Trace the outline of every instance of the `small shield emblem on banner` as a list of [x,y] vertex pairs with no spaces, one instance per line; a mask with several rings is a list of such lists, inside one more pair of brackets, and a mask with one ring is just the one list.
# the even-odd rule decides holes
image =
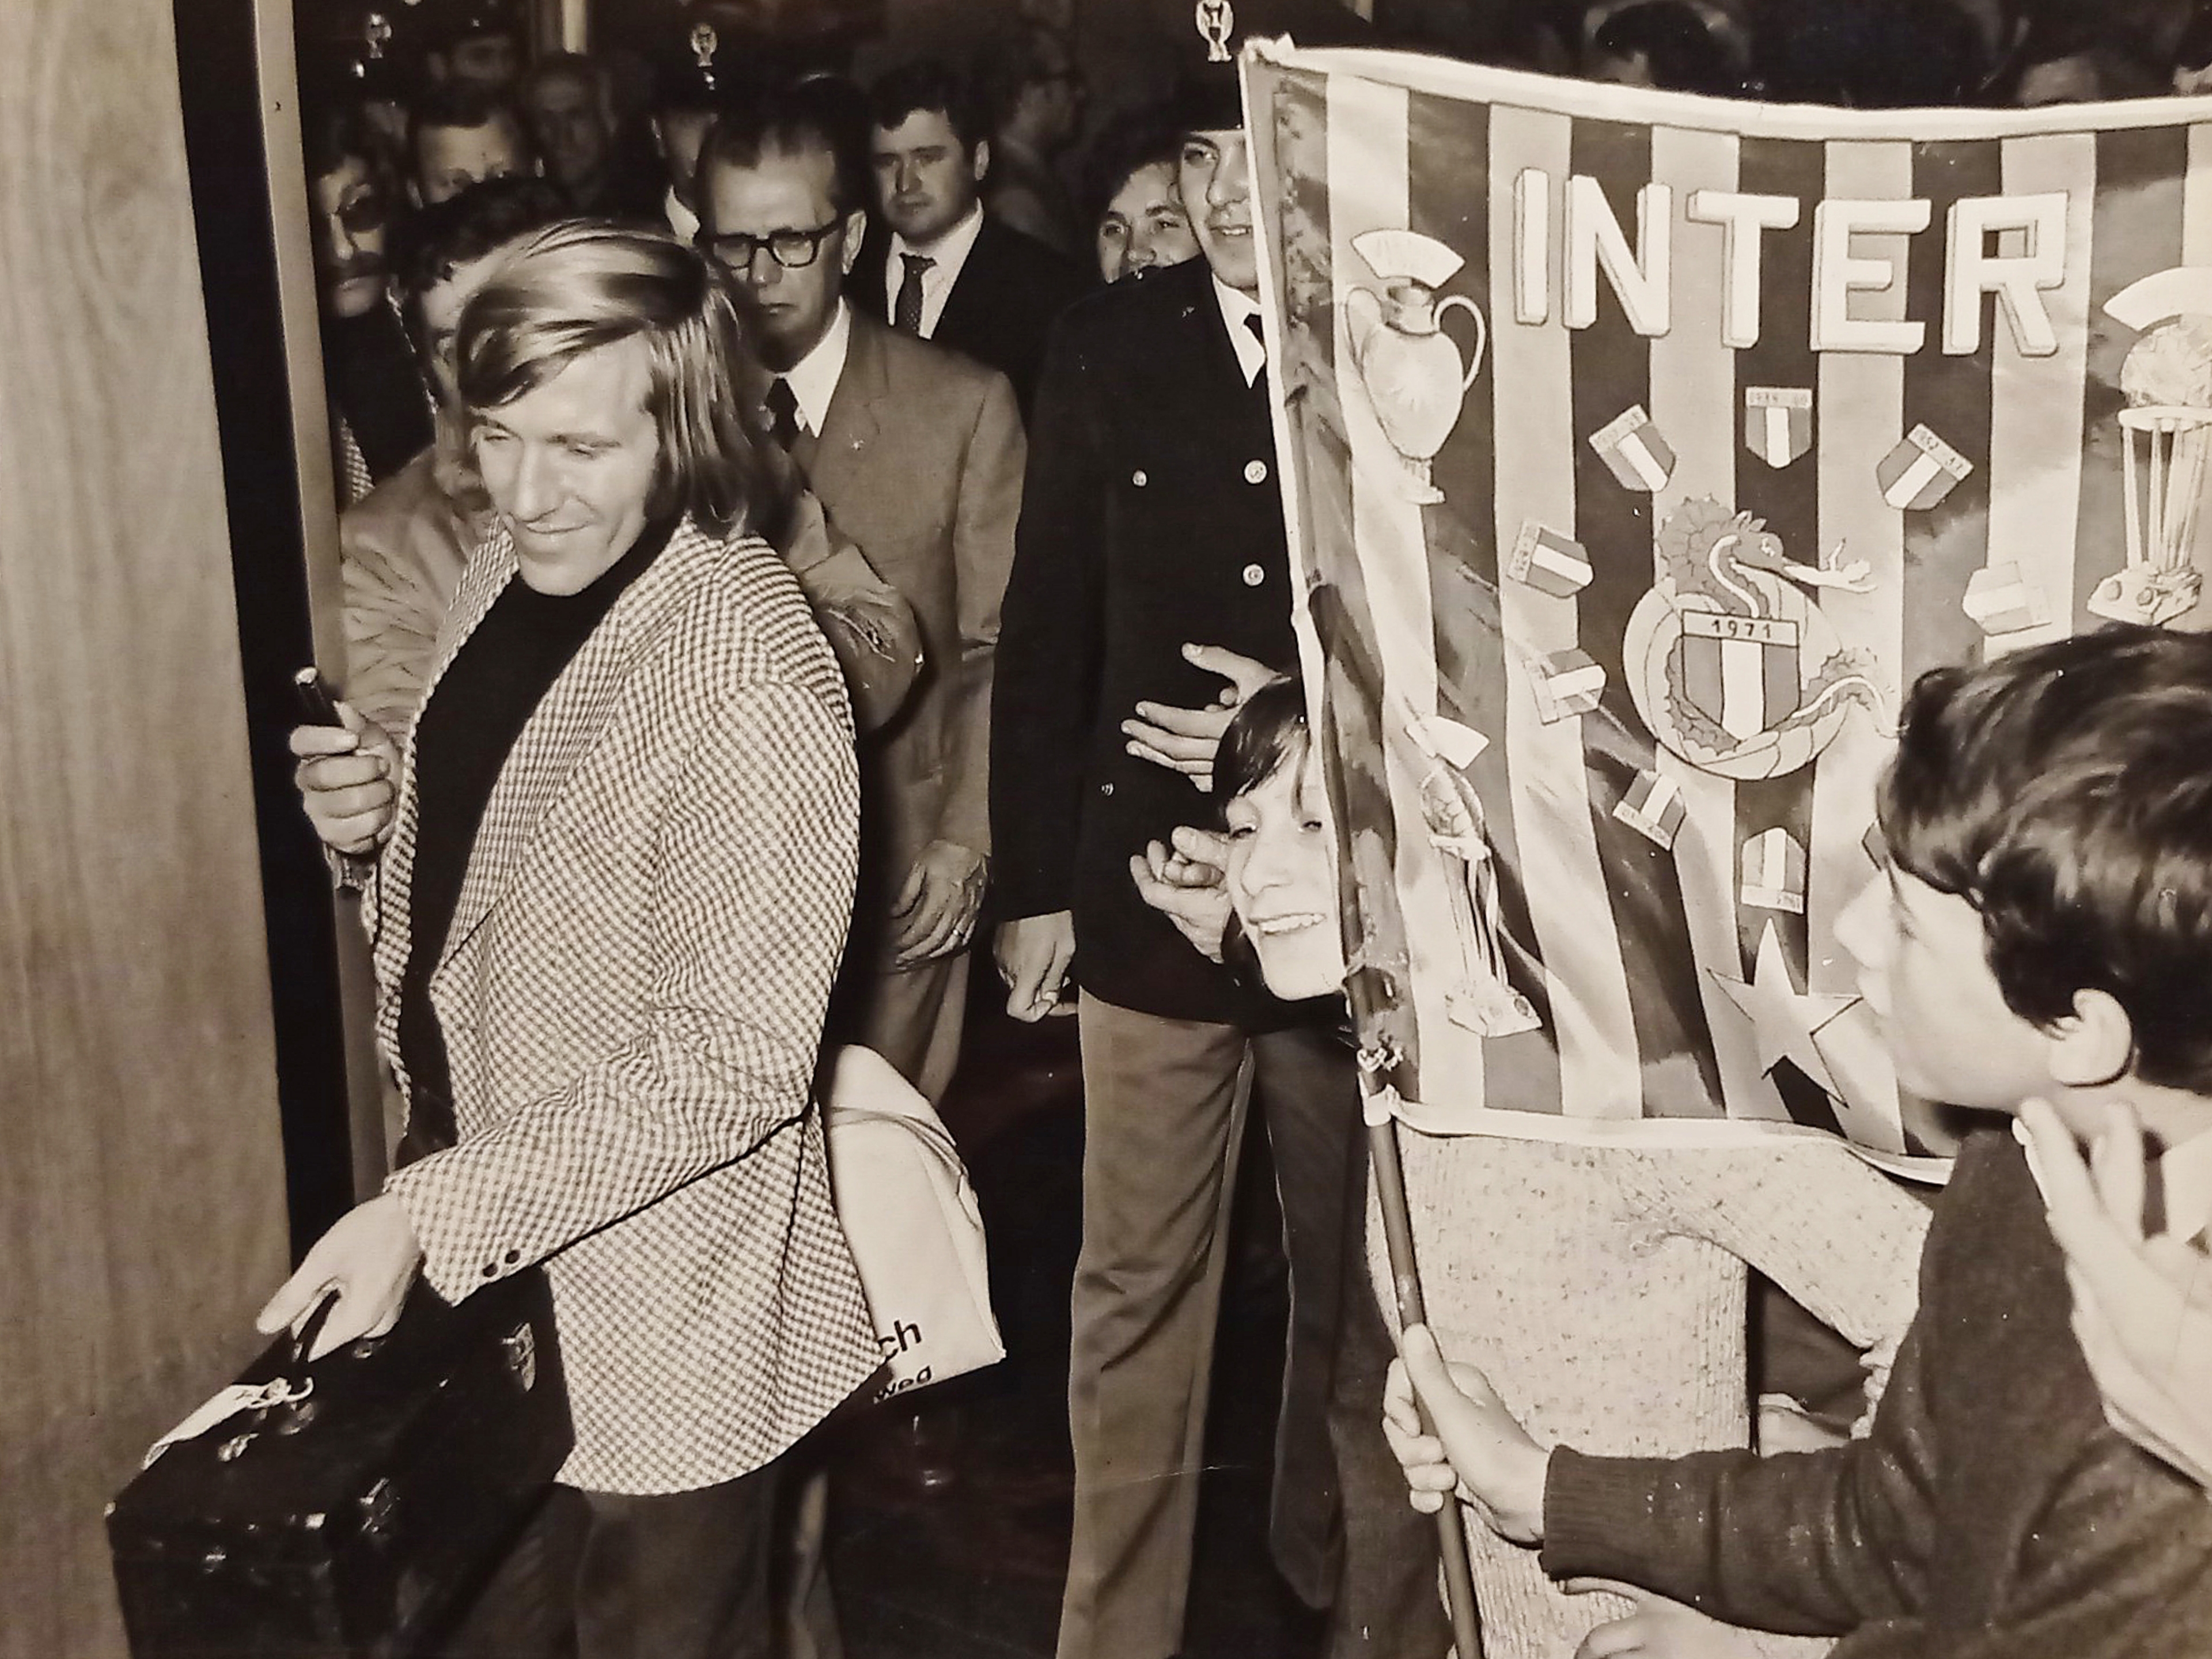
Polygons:
[[1530,684],[1540,720],[1547,725],[1590,712],[1598,707],[1606,684],[1605,669],[1583,650],[1569,649],[1537,657],[1531,665]]
[[1589,445],[1625,489],[1655,493],[1666,486],[1676,465],[1677,456],[1642,405],[1630,408],[1589,437]]
[[1741,898],[1744,905],[1801,915],[1804,913],[1806,882],[1805,855],[1802,847],[1784,830],[1777,826],[1747,840],[1742,845]]
[[1554,597],[1571,597],[1589,585],[1594,575],[1586,549],[1576,540],[1531,520],[1525,523],[1515,544],[1507,566],[1510,577]]
[[1773,469],[1784,469],[1808,453],[1812,445],[1814,393],[1807,388],[1750,387],[1745,390],[1745,444],[1751,453]]
[[1671,850],[1686,817],[1686,804],[1678,785],[1653,770],[1641,769],[1623,799],[1613,807],[1613,817],[1632,828],[1663,849]]
[[1798,624],[1786,618],[1759,618],[1686,610],[1682,615],[1682,635],[1678,645],[1677,682],[1686,700],[1732,738],[1745,743],[1795,714],[1802,702],[1801,641]]
[[1973,470],[1973,464],[1923,425],[1917,425],[1876,467],[1876,475],[1887,504],[1900,511],[1926,511],[1940,504]]

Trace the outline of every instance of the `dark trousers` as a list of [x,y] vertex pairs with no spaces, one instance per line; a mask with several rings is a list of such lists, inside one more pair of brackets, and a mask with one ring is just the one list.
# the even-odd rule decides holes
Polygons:
[[1443,1659],[1452,1632],[1436,1589],[1439,1563],[1436,1522],[1407,1503],[1403,1474],[1382,1433],[1382,1393],[1395,1348],[1365,1268],[1369,1136],[1360,1114],[1355,1064],[1348,1046],[1328,1031],[1293,1030],[1255,1042],[1288,1047],[1311,1085],[1284,1110],[1263,1096],[1261,1103],[1274,1164],[1291,1272],[1291,1314],[1272,1506],[1273,1554],[1291,1586],[1311,1606],[1329,1607],[1328,1659]]
[[1295,1589],[1318,1603],[1341,1589],[1360,1605],[1346,1612],[1370,1629],[1397,1626],[1365,1584],[1370,1546],[1411,1559],[1412,1617],[1434,1601],[1434,1536],[1405,1502],[1394,1462],[1385,1503],[1371,1504],[1373,1458],[1363,1456],[1351,1559],[1337,1571],[1340,1490],[1332,1419],[1343,1410],[1345,1443],[1389,1459],[1380,1437],[1381,1371],[1372,1352],[1348,1370],[1335,1364],[1346,1303],[1364,1299],[1375,1331],[1382,1330],[1359,1262],[1354,1191],[1364,1192],[1363,1130],[1350,1056],[1328,1032],[1296,1029],[1249,1039],[1234,1027],[1170,1020],[1085,997],[1079,1009],[1085,1100],[1083,1243],[1073,1288],[1070,1404],[1076,1475],[1074,1533],[1059,1638],[1059,1659],[1163,1659],[1180,1646],[1186,1606],[1209,1380],[1236,1160],[1250,1084],[1258,1091],[1277,1168],[1292,1298],[1276,1473],[1275,1556]]
[[496,1572],[458,1632],[435,1649],[443,1659],[522,1659],[526,1655],[579,1659],[769,1659],[778,1651],[778,1614],[769,1589],[781,1465],[773,1463],[761,1471],[709,1487],[667,1495],[628,1496],[557,1486]]

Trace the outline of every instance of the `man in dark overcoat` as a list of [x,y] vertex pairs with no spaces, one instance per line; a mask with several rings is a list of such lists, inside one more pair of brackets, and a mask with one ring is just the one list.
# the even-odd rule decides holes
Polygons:
[[[1275,1479],[1276,1559],[1304,1599],[1321,1606],[1336,1591],[1335,1462],[1324,1426],[1345,1290],[1358,1290],[1345,1217],[1362,1183],[1358,1099],[1334,1027],[1341,1008],[1283,1005],[1198,954],[1134,887],[1130,859],[1209,811],[1211,748],[1237,699],[1295,660],[1289,568],[1268,401],[1245,140],[1233,83],[1224,77],[1186,109],[1179,181],[1203,257],[1079,301],[1056,328],[1038,386],[1017,545],[998,654],[990,774],[1002,973],[1015,1016],[1033,1020],[1060,1005],[1066,977],[1078,981],[1085,1113],[1083,1243],[1073,1294],[1070,1421],[1076,1466],[1074,1527],[1059,1659],[1166,1659],[1182,1643],[1211,1358],[1247,1078],[1256,1086],[1271,1139],[1291,1264],[1292,1327]],[[1433,1604],[1433,1559],[1403,1505],[1385,1501],[1366,1538],[1394,1537],[1416,1607]],[[1375,1624],[1372,1607],[1339,1607],[1340,1623]]]

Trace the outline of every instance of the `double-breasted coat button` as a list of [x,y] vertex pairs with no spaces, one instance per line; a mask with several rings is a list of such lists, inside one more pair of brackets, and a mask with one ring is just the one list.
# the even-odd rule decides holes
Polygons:
[[498,1274],[498,1269],[495,1263],[486,1263],[482,1269],[482,1275],[486,1279],[495,1279]]
[[1111,797],[1115,792],[1114,786],[1110,781],[1100,785],[1099,789],[1101,795],[1104,797]]
[[503,1261],[509,1266],[518,1265],[521,1260],[519,1249],[511,1249],[504,1253]]
[[1138,488],[1145,487],[1148,482],[1148,476],[1145,471],[1139,469],[1132,472],[1132,483]]
[[1242,572],[1243,581],[1249,586],[1258,586],[1263,583],[1266,573],[1263,568],[1255,562],[1246,566]]
[[1247,463],[1243,473],[1245,480],[1248,483],[1257,485],[1264,483],[1268,476],[1268,468],[1264,460],[1255,459]]

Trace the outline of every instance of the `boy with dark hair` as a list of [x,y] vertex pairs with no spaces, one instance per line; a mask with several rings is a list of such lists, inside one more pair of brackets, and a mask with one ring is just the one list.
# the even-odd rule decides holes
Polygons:
[[[1867,1438],[1824,1451],[1769,1457],[1727,1451],[1668,1460],[1591,1456],[1531,1438],[1475,1370],[1445,1366],[1425,1330],[1410,1329],[1386,1400],[1386,1425],[1420,1508],[1458,1487],[1502,1536],[1540,1545],[1551,1574],[1627,1581],[1741,1625],[1844,1638],[1833,1658],[2071,1659],[2212,1652],[2212,1509],[2198,1489],[2112,1429],[2070,1326],[2065,1270],[2029,1160],[2014,1135],[1972,1135],[1937,1210],[1923,1259],[1921,1305]],[[2212,638],[2117,629],[1922,677],[1908,700],[1899,749],[1878,801],[1889,865],[1838,923],[1906,1089],[1962,1107],[2014,1115],[2029,1098],[2047,1098],[2078,1140],[2095,1137],[2107,1102],[2127,1103],[2164,1149],[2154,1202],[2185,1238],[2212,1219],[2212,1021],[2204,1017],[2212,949]]]
[[1092,228],[1093,250],[1102,280],[1110,283],[1197,257],[1198,245],[1176,185],[1182,136],[1162,110],[1144,109],[1122,117],[1104,128],[1092,150],[1086,207]]
[[1640,0],[1613,12],[1598,27],[1584,56],[1583,76],[1591,80],[1712,95],[1740,94],[1743,89],[1741,76],[1732,70],[1728,55],[1700,13],[1684,0]]

